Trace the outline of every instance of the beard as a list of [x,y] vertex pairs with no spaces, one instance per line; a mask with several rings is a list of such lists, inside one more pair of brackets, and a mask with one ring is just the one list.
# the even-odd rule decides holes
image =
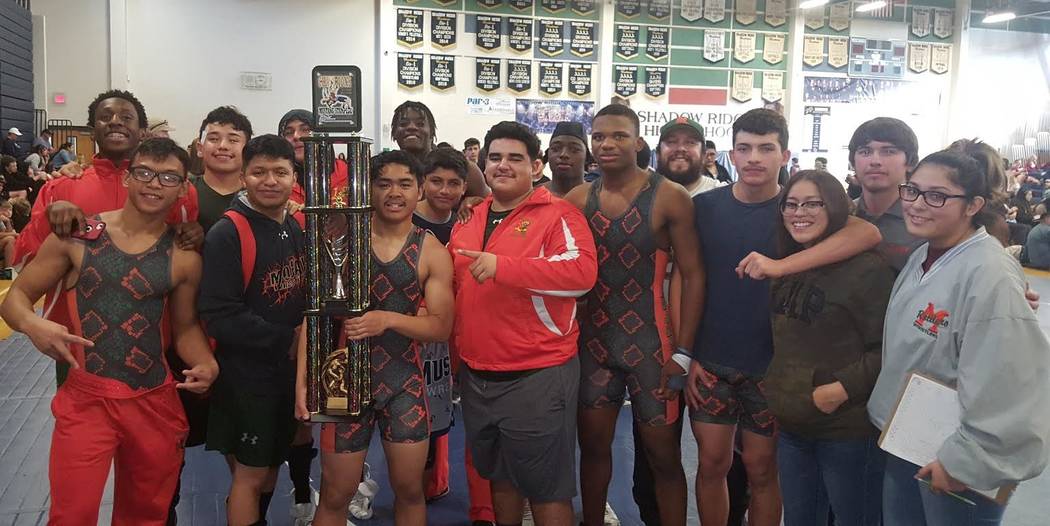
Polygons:
[[690,185],[698,180],[702,175],[703,163],[690,160],[687,170],[676,172],[672,172],[665,163],[658,162],[656,171],[668,179],[684,186]]

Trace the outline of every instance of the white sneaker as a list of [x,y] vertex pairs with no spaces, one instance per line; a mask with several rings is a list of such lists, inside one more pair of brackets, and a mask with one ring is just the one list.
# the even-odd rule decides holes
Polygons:
[[523,515],[521,525],[524,526],[534,526],[534,521],[530,503],[526,498],[523,509]]
[[359,485],[358,490],[352,499],[349,505],[349,514],[355,518],[362,520],[369,520],[373,515],[373,510],[372,505],[375,497],[378,493],[379,489],[378,483],[371,479],[366,468],[365,475],[365,479]]
[[290,514],[293,521],[293,526],[310,526],[314,516],[319,496],[318,492],[311,486],[311,502],[305,503],[294,503],[294,488],[290,494],[292,502],[290,510]]
[[606,504],[604,516],[604,526],[620,526],[620,522],[615,512],[608,502]]
[[[603,520],[603,526],[620,526],[620,521],[614,510],[612,508],[607,501],[606,505]],[[582,523],[582,513],[577,515],[577,522]]]

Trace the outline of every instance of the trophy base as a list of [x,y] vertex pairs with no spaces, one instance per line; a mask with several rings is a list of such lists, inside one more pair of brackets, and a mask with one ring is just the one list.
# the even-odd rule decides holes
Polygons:
[[368,406],[364,406],[357,414],[351,414],[346,408],[346,398],[336,399],[337,404],[340,399],[344,409],[335,409],[332,404],[333,399],[329,399],[326,411],[311,412],[310,417],[310,422],[317,423],[343,423],[353,420],[361,415]]

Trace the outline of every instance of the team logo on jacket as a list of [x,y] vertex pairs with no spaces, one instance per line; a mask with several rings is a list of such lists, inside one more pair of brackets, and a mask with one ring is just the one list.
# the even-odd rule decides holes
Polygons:
[[948,326],[948,319],[950,314],[948,310],[937,310],[933,303],[928,303],[927,307],[919,311],[916,319],[913,325],[923,332],[930,336],[937,337],[939,329]]
[[527,219],[522,219],[519,224],[515,228],[515,232],[522,236],[526,235],[528,229],[531,224],[531,221]]

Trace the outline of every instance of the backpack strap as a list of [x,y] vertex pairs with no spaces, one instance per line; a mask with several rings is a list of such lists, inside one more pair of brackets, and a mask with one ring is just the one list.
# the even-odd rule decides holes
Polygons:
[[242,214],[231,209],[224,211],[224,216],[231,220],[236,228],[240,243],[241,261],[243,280],[243,286],[245,290],[248,288],[254,269],[257,249],[255,237],[246,217]]

